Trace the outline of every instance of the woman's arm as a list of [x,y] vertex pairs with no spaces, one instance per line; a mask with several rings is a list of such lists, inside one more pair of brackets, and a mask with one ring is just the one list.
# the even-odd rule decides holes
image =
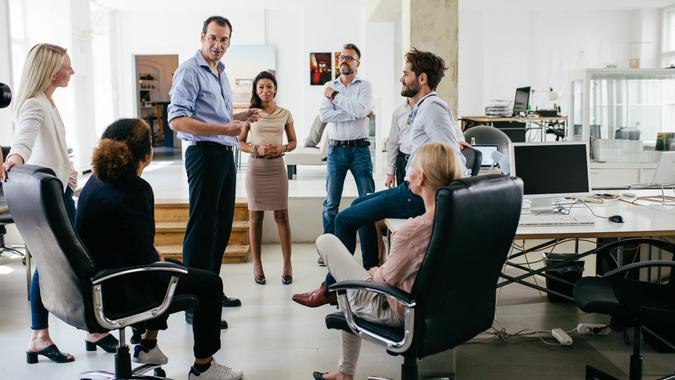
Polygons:
[[294,127],[294,123],[292,119],[290,119],[287,123],[285,127],[288,142],[286,146],[285,152],[289,152],[294,150],[297,146],[297,140],[296,133]]

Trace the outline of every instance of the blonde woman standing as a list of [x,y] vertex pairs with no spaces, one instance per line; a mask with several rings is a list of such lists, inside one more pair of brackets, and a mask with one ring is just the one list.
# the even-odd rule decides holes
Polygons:
[[[3,165],[5,176],[13,166],[27,163],[51,168],[65,187],[64,197],[67,211],[72,222],[75,217],[75,206],[72,196],[77,184],[77,172],[74,168],[69,156],[65,136],[65,128],[58,110],[52,98],[54,91],[58,88],[67,87],[74,72],[70,58],[64,48],[49,44],[37,44],[29,51],[24,67],[20,85],[14,105],[14,110],[18,122],[15,137],[15,141]],[[31,329],[31,337],[26,350],[28,364],[37,363],[39,354],[59,363],[74,361],[73,355],[61,352],[50,337],[48,327],[48,313],[43,304],[40,292],[39,274],[37,268],[31,282],[30,297],[32,324]],[[88,350],[95,350],[97,345],[109,352],[113,352],[118,340],[108,334],[89,334],[86,339]]]
[[[254,263],[254,280],[257,284],[264,285],[266,281],[261,259],[262,224],[265,210],[273,210],[281,245],[283,258],[282,283],[286,285],[292,283],[291,246],[290,226],[288,214],[288,179],[282,154],[294,150],[297,144],[292,115],[289,111],[276,105],[277,82],[275,76],[266,70],[256,76],[253,83],[252,96],[250,108],[261,108],[262,114],[260,120],[246,126],[239,138],[239,149],[251,154],[248,164],[246,179],[250,227],[249,234]],[[288,144],[283,144],[283,134],[286,134]],[[251,144],[247,143],[249,131],[251,135]]]

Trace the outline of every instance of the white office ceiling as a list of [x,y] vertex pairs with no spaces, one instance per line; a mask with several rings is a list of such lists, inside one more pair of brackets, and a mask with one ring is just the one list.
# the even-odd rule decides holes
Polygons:
[[627,10],[649,8],[659,8],[671,5],[675,5],[675,0],[507,0],[459,0],[460,9],[465,10],[506,9],[541,10]]
[[[459,0],[460,10],[510,9],[535,10],[625,10],[648,8],[659,8],[675,4],[675,0]],[[273,9],[303,7],[324,7],[328,5],[339,7],[368,7],[373,0],[342,0],[338,1],[330,0],[196,0],[190,2],[188,8],[192,11],[212,11],[220,9],[228,10],[267,9]],[[161,8],[169,11],[174,10],[178,12],[186,10],[186,2],[182,0],[164,0],[160,2],[153,0],[93,0],[94,2],[112,10],[157,12],[158,5],[161,4]],[[393,6],[400,6],[400,0],[375,0],[387,2],[391,1]]]

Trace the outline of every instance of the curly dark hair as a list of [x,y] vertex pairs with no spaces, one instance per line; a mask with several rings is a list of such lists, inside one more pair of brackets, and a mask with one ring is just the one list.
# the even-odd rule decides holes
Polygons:
[[418,76],[425,72],[428,84],[431,90],[435,90],[443,77],[444,77],[444,73],[447,68],[445,65],[445,61],[440,57],[430,52],[422,51],[413,48],[405,55],[406,62],[411,64],[412,71]]
[[267,71],[261,71],[255,78],[252,85],[252,95],[250,103],[250,108],[262,108],[262,102],[260,98],[257,93],[256,87],[259,80],[264,79],[268,79],[272,81],[274,85],[275,89],[275,97],[278,89],[277,81],[275,77],[271,72]]
[[115,185],[122,185],[137,176],[137,169],[141,161],[152,153],[150,128],[146,122],[140,119],[119,119],[106,128],[97,147],[95,148],[92,159],[93,172],[98,179],[104,182]]

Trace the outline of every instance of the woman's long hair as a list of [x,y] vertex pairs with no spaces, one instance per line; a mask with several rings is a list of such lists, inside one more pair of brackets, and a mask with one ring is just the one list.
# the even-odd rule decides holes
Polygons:
[[259,80],[264,79],[268,79],[272,81],[274,85],[275,89],[275,97],[278,90],[278,87],[276,79],[274,75],[268,71],[261,71],[255,78],[253,82],[252,89],[252,95],[250,103],[250,108],[262,108],[262,102],[260,98],[257,93],[257,84]]
[[32,47],[27,56],[23,70],[20,84],[15,101],[13,110],[17,118],[20,109],[26,100],[34,97],[40,93],[45,91],[50,84],[55,73],[62,67],[66,49],[56,45],[42,43]]
[[119,119],[106,128],[98,145],[93,152],[92,164],[94,175],[101,181],[114,185],[121,185],[136,177],[139,164],[152,152],[150,128],[146,122],[140,119]]

